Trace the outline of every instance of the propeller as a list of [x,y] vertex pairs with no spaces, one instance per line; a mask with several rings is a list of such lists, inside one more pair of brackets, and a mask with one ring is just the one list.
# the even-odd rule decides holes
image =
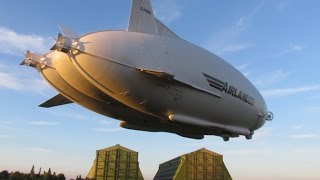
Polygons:
[[36,68],[40,65],[52,66],[49,64],[51,64],[49,60],[52,58],[47,57],[47,54],[41,55],[33,53],[28,50],[27,50],[26,54],[23,55],[25,56],[23,60],[20,64],[20,65],[24,65],[29,66]]
[[83,46],[83,43],[79,41],[79,39],[78,35],[67,28],[63,26],[59,26],[60,31],[61,31],[58,35],[56,42],[50,50],[56,50],[67,54],[71,60],[75,60],[75,56],[73,53],[74,50],[79,51],[81,51],[81,47]]
[[62,52],[67,53],[72,49],[72,45],[74,40],[70,38],[66,37],[64,37],[60,32],[56,41],[56,42],[50,50],[57,50]]

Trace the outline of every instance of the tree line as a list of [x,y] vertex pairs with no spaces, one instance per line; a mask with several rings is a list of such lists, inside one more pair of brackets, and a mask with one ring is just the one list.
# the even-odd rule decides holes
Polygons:
[[[42,173],[41,167],[37,173],[36,173],[34,169],[34,166],[32,166],[32,168],[30,171],[30,173],[23,173],[18,171],[12,172],[10,172],[6,170],[1,171],[0,174],[0,180],[66,180],[66,178],[64,174],[62,173],[56,174],[56,172],[51,173],[51,167],[47,172],[45,171]],[[74,180],[85,180],[81,178],[81,174],[80,176],[76,176],[78,177]]]

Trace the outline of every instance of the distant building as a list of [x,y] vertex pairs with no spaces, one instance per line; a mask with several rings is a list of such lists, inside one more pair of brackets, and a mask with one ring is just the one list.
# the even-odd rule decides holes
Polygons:
[[88,174],[86,179],[103,180],[143,180],[143,177],[139,167],[138,156],[138,152],[128,149],[119,145],[115,145],[115,146],[99,150],[96,151],[96,158],[91,169]]
[[159,169],[154,178],[154,180],[233,180],[227,169],[223,161],[223,156],[204,148],[199,150],[186,154],[171,160],[162,164],[160,164]]

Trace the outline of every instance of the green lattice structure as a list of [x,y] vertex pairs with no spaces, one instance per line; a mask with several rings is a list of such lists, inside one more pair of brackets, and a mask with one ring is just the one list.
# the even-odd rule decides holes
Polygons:
[[128,149],[119,145],[115,145],[115,146],[99,150],[96,151],[96,158],[91,169],[87,175],[87,179],[98,180],[143,180],[143,177],[139,167],[138,156],[138,152]]
[[223,156],[221,155],[203,148],[194,152],[189,153],[176,158],[162,164],[160,164],[159,169],[153,180],[233,180],[227,169],[223,161]]

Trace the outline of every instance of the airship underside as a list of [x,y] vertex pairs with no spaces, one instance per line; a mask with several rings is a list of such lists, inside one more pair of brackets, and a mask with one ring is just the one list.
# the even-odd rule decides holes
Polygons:
[[270,116],[263,98],[259,92],[245,76],[224,60],[210,52],[179,38],[176,34],[155,18],[149,0],[133,0],[128,30],[108,31],[101,31],[79,36],[61,27],[63,34],[59,34],[57,41],[48,54],[38,55],[27,52],[26,57],[22,64],[28,65],[36,68],[48,83],[58,91],[60,94],[40,106],[47,107],[66,104],[73,102],[100,114],[116,119],[121,120],[120,126],[129,129],[156,132],[169,132],[190,138],[201,139],[206,135],[215,135],[220,136],[227,140],[231,137],[237,137],[243,135],[250,140],[255,130],[261,127]]

